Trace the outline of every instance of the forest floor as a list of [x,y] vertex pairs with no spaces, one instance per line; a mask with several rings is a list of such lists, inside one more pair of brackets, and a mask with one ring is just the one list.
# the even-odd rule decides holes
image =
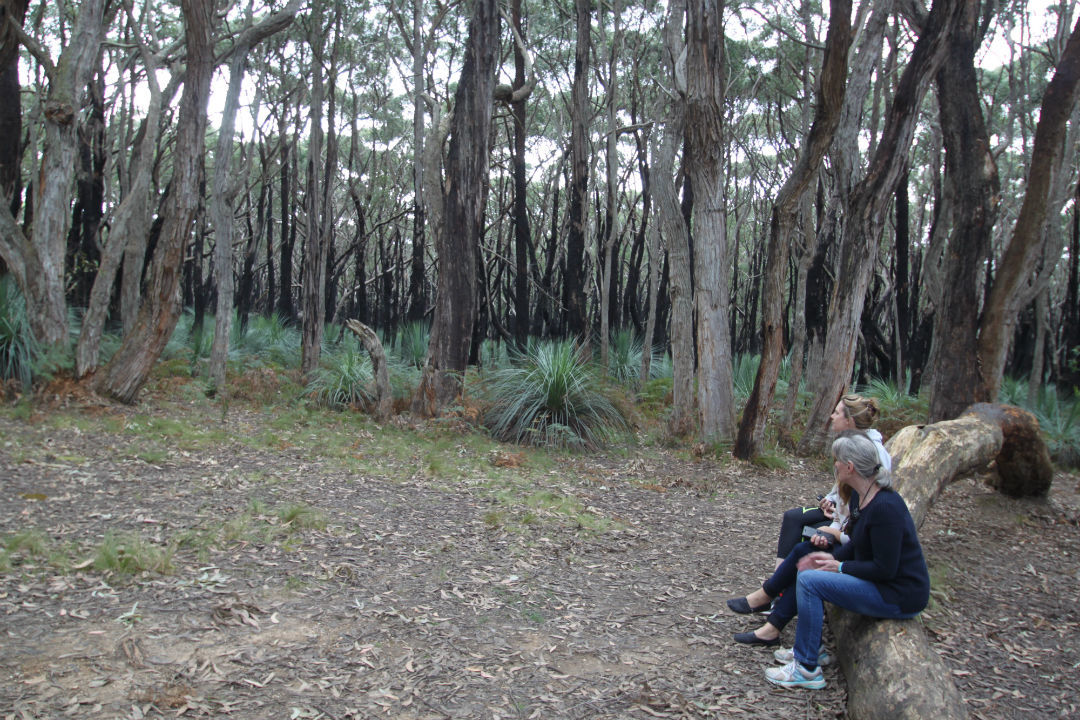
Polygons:
[[[0,718],[582,718],[845,717],[846,683],[836,665],[825,667],[825,690],[785,691],[765,682],[773,651],[736,645],[730,635],[756,626],[759,619],[730,614],[724,600],[751,591],[771,568],[779,515],[829,487],[825,461],[789,459],[787,469],[775,470],[651,445],[575,455],[522,450],[443,426],[378,425],[349,413],[286,412],[233,400],[226,414],[206,399],[173,397],[160,389],[130,408],[83,395],[51,395],[32,407],[0,407],[0,534],[8,563],[0,566]],[[920,531],[934,580],[934,600],[921,619],[975,718],[1060,718],[1080,716],[1080,477],[1059,473],[1048,499],[1014,500],[995,494],[978,477],[957,481],[939,499]],[[783,635],[790,647],[794,624]]]

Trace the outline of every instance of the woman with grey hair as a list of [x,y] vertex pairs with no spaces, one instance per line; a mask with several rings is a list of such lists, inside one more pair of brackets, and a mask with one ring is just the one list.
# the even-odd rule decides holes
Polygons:
[[890,473],[883,468],[874,443],[861,431],[844,431],[833,441],[832,450],[837,481],[852,490],[848,531],[852,541],[832,552],[811,552],[797,561],[797,593],[798,618],[794,651],[777,651],[777,659],[790,661],[782,667],[766,669],[766,678],[775,684],[787,687],[823,688],[825,683],[819,664],[825,601],[863,615],[882,618],[910,618],[921,612],[928,604],[930,585],[928,571],[912,518],[902,498],[892,489]]

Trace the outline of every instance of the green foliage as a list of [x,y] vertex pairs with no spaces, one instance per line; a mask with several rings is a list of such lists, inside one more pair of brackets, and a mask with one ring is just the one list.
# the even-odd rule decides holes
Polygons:
[[398,358],[404,363],[415,368],[421,368],[426,360],[430,337],[430,325],[425,322],[419,321],[407,324],[398,331],[395,344]]
[[323,358],[321,367],[315,372],[305,392],[321,406],[339,410],[349,406],[364,406],[375,400],[370,388],[373,383],[373,371],[370,359],[353,339],[346,339],[338,350]]
[[300,332],[277,313],[267,316],[251,316],[246,327],[241,333],[238,322],[234,322],[234,338],[230,345],[230,359],[241,360],[248,366],[268,362],[282,368],[299,368],[300,348]]
[[1080,468],[1080,392],[1075,387],[1071,398],[1063,396],[1053,384],[1040,387],[1033,404],[1027,401],[1027,383],[1006,378],[1007,382],[1003,382],[1000,401],[1026,408],[1034,414],[1038,420],[1043,437],[1052,458],[1060,465],[1066,467]]
[[617,382],[624,384],[631,384],[637,381],[640,374],[643,349],[643,342],[635,334],[632,329],[626,328],[614,331],[611,335],[608,350],[608,375]]
[[928,400],[922,396],[913,396],[907,392],[910,377],[903,388],[894,380],[874,378],[861,391],[861,393],[876,400],[879,407],[879,423],[883,428],[883,434],[892,434],[886,430],[925,422],[928,415]]
[[322,512],[305,504],[292,504],[278,510],[277,515],[282,524],[287,526],[294,530],[305,529],[325,530],[327,525],[326,517]]
[[175,547],[162,548],[152,544],[133,534],[122,536],[108,533],[96,551],[93,563],[94,569],[104,572],[108,571],[128,575],[144,572],[154,572],[164,574],[171,572],[173,568],[172,560],[175,552]]
[[761,359],[760,354],[744,354],[736,357],[733,368],[733,386],[736,402],[740,405],[745,405],[753,389]]
[[39,354],[39,349],[30,327],[25,300],[11,274],[0,277],[0,380],[16,379],[21,383],[24,391],[30,391],[33,375],[34,365]]
[[617,407],[600,389],[600,378],[572,342],[563,341],[551,343],[538,343],[517,360],[517,364],[494,373],[485,395],[491,406],[486,414],[485,423],[496,438],[521,443],[563,447],[594,447],[602,443],[613,429],[626,427],[626,419]]

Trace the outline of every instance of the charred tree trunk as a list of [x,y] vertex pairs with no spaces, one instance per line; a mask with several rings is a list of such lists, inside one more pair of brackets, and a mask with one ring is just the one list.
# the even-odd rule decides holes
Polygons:
[[564,290],[566,317],[566,331],[572,336],[584,340],[588,327],[585,287],[585,239],[586,225],[585,212],[588,201],[589,161],[586,126],[589,109],[588,82],[590,70],[591,40],[591,2],[587,0],[575,0],[576,42],[571,108],[571,180],[569,190],[569,226],[567,238]]
[[[6,0],[0,3],[0,202],[7,204],[13,217],[18,214],[21,193],[22,115],[19,75],[19,40],[11,24],[23,25],[29,0]],[[0,255],[0,272],[4,272],[4,262]]]

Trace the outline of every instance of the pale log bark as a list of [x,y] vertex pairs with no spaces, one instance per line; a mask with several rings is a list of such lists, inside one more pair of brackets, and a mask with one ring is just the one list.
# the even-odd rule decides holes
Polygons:
[[[927,426],[910,426],[895,434],[886,445],[893,458],[893,486],[903,495],[917,527],[921,526],[934,499],[953,481],[996,460],[1000,489],[1014,495],[1018,493],[1038,494],[1047,492],[1053,469],[1034,416],[1018,407],[978,404],[969,407],[961,417]],[[877,620],[829,606],[829,623],[837,642],[837,654],[848,685],[848,716],[854,720],[910,720],[964,718],[968,715],[948,669],[930,645],[918,620]]]
[[392,414],[392,395],[389,376],[387,359],[382,345],[376,333],[369,327],[354,319],[348,319],[345,324],[359,339],[370,356],[375,384],[376,403],[375,408],[375,416],[380,422],[385,420]]

